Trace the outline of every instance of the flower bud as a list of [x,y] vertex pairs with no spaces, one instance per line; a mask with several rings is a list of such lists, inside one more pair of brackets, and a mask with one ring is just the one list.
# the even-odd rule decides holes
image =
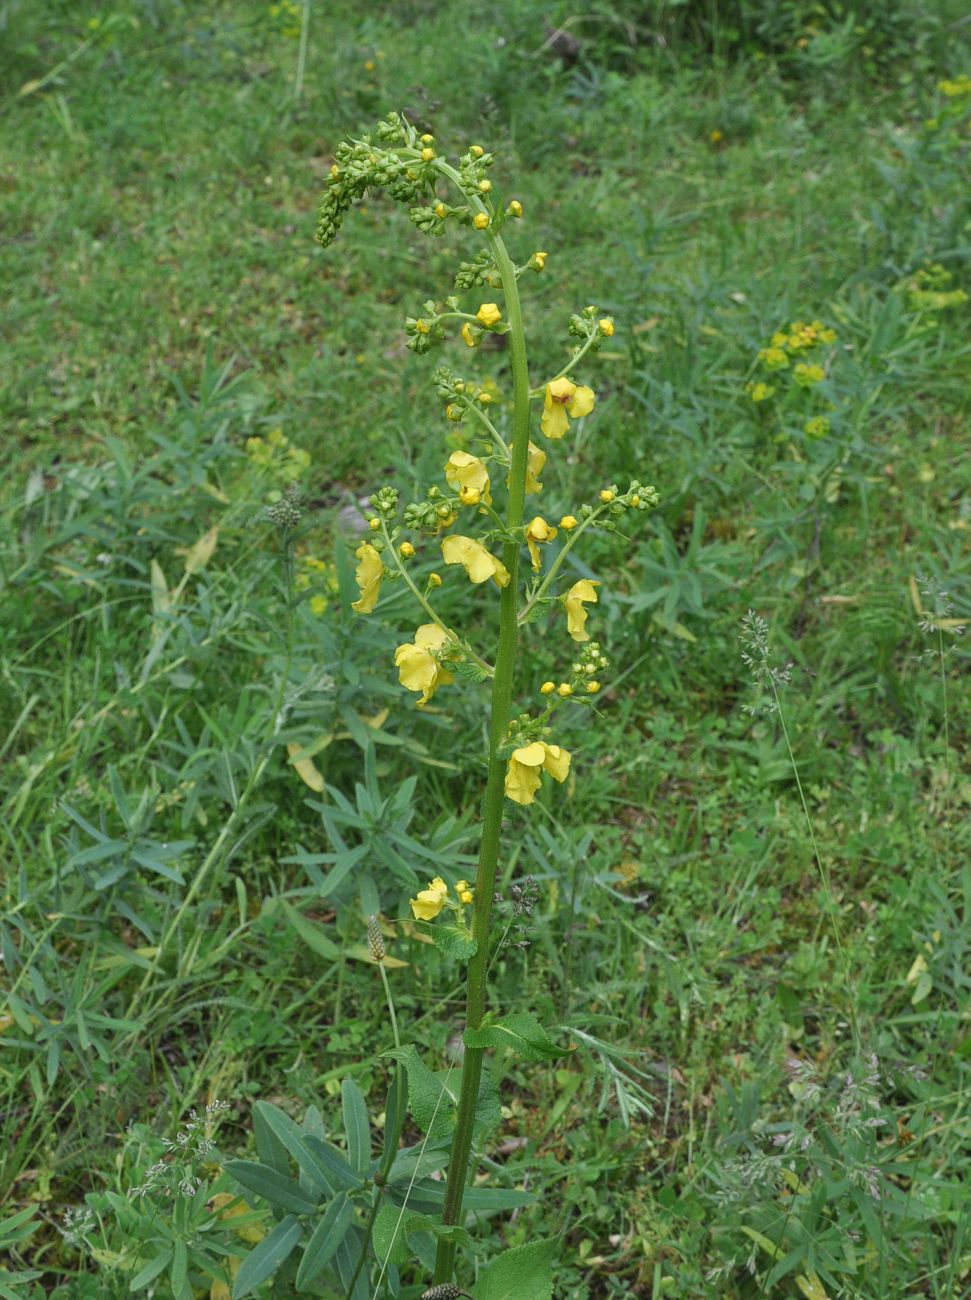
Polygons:
[[593,680],[586,683],[586,689],[587,693],[592,694],[597,693],[601,688],[600,682]]
[[598,327],[601,334],[607,337],[613,336],[615,331],[615,326],[613,321],[610,317],[606,317],[599,320]]
[[435,150],[429,147],[424,147],[421,152],[421,160],[424,162],[431,162],[435,157]]
[[572,515],[564,515],[560,521],[560,528],[566,531],[570,531],[576,527],[578,522],[576,518]]
[[411,558],[415,553],[415,548],[410,542],[406,541],[400,545],[400,555],[404,558]]
[[474,216],[472,224],[475,229],[480,230],[488,229],[489,223],[489,215],[483,212],[479,212]]
[[506,210],[508,215],[517,218],[521,218],[523,214],[523,205],[517,200],[512,200],[509,204]]
[[435,213],[440,219],[444,219],[448,214],[448,210],[444,202],[441,201],[436,204],[434,209]]
[[433,572],[428,575],[428,586],[436,588],[442,586],[442,578],[438,573]]
[[554,681],[545,681],[540,688],[540,693],[545,696],[551,695],[556,689]]
[[469,151],[470,155],[475,158],[481,158],[484,154],[484,149],[478,145],[471,145]]
[[489,193],[492,189],[492,182],[487,179],[483,179],[478,184],[478,190],[482,193]]
[[371,531],[376,532],[380,530],[381,524],[380,518],[373,517],[368,520],[368,525]]
[[538,251],[533,253],[528,263],[528,268],[537,271],[542,271],[545,267],[546,262],[548,255],[546,251]]
[[604,489],[599,494],[600,501],[604,504],[608,504],[614,500],[615,494],[611,489]]
[[561,697],[566,698],[572,695],[573,691],[573,687],[568,683],[564,682],[557,687],[557,692]]

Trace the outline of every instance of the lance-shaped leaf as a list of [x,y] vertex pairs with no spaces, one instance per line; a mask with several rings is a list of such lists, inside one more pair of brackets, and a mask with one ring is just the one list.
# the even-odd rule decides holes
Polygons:
[[278,1269],[296,1246],[302,1234],[301,1225],[293,1215],[287,1215],[246,1258],[237,1273],[232,1292],[233,1300],[240,1300],[258,1287]]
[[476,1288],[477,1300],[551,1300],[552,1294],[551,1264],[554,1244],[547,1240],[509,1249],[500,1254],[481,1277]]

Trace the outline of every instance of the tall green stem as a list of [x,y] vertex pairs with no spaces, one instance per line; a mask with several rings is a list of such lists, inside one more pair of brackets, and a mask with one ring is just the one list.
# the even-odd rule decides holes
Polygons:
[[[514,534],[522,527],[528,453],[530,391],[525,338],[515,269],[500,237],[489,236],[505,296],[514,397],[512,457],[506,525],[510,537],[503,545],[503,562],[511,578],[501,593],[499,634],[492,693],[487,779],[482,808],[482,831],[476,879],[472,934],[478,948],[468,967],[466,1026],[478,1029],[485,1012],[489,941],[504,800],[504,764],[499,752],[506,739],[510,717],[518,639],[517,609],[518,603],[520,543]],[[464,1193],[468,1176],[475,1113],[483,1064],[483,1048],[465,1047],[462,1078],[442,1219],[446,1225],[460,1222]],[[451,1282],[454,1267],[455,1243],[442,1240],[438,1245],[434,1282]]]

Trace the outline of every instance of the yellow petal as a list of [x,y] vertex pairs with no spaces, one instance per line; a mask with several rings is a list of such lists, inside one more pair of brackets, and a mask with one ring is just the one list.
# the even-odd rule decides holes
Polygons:
[[[569,424],[564,403],[571,400],[576,388],[567,380],[558,380],[547,385],[544,401],[544,410],[541,419],[541,430],[550,439],[560,439],[567,433]],[[568,385],[568,391],[557,386]]]
[[505,587],[509,581],[509,574],[502,562],[497,559],[480,543],[471,538],[456,535],[446,538],[442,543],[442,553],[446,564],[460,564],[465,568],[471,582],[478,584],[494,578],[498,586]]
[[378,599],[381,581],[384,571],[380,554],[371,544],[364,542],[357,548],[355,555],[359,562],[355,574],[355,579],[361,592],[360,598],[352,603],[352,608],[357,612],[366,614],[372,612]]
[[534,538],[527,533],[526,542],[531,559],[532,569],[537,572],[541,569],[541,563],[539,550]]
[[534,494],[542,491],[542,485],[538,480],[546,463],[547,457],[545,452],[530,442],[528,448],[528,455],[525,488],[525,494]]
[[587,614],[583,603],[597,603],[598,599],[596,588],[600,584],[587,579],[581,579],[573,585],[564,598],[567,616],[569,634],[576,641],[582,642],[590,639],[585,629]]
[[540,750],[540,762],[542,762],[542,746],[534,745],[515,751],[508,763],[504,786],[506,795],[513,801],[523,805],[532,803],[540,784],[540,768],[538,764],[523,762],[521,756],[536,748]]
[[445,467],[445,478],[451,487],[461,493],[463,489],[477,492],[482,500],[487,504],[491,504],[489,473],[486,466],[480,459],[466,452],[458,451],[452,453]]
[[409,901],[414,917],[419,920],[432,920],[441,912],[444,906],[444,899],[434,891],[430,890],[419,891],[417,897]]
[[414,640],[416,645],[431,648],[441,648],[447,640],[447,635],[443,628],[434,623],[428,623],[419,627],[416,632]]
[[592,411],[596,400],[593,390],[585,386],[578,386],[569,407],[569,415],[574,418],[579,418],[588,414]]
[[545,753],[543,768],[559,782],[565,781],[569,773],[571,761],[570,753],[558,746],[542,742]]

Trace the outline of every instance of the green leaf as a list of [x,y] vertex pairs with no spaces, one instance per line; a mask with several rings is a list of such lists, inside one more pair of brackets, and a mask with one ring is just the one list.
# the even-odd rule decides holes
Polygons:
[[329,1173],[327,1166],[310,1146],[309,1135],[302,1131],[290,1117],[271,1103],[260,1101],[254,1105],[254,1114],[259,1114],[282,1145],[297,1162],[301,1170],[320,1192],[332,1195],[338,1185]]
[[436,947],[447,956],[461,960],[467,960],[474,956],[478,950],[478,945],[465,930],[457,926],[441,924],[431,927],[431,934]]
[[274,1206],[294,1214],[311,1213],[317,1209],[318,1199],[310,1199],[296,1182],[272,1169],[257,1162],[244,1160],[233,1160],[226,1163],[224,1167],[235,1179],[248,1189],[258,1194]]
[[464,1040],[466,1046],[476,1048],[510,1048],[525,1059],[535,1061],[544,1061],[557,1058],[565,1054],[565,1050],[556,1046],[549,1037],[546,1031],[530,1013],[515,1013],[508,1016],[492,1019],[488,1015],[479,1029],[465,1029]]
[[273,1274],[287,1258],[300,1240],[302,1233],[301,1226],[294,1216],[288,1215],[263,1239],[245,1259],[235,1279],[232,1295],[234,1300],[240,1300]]
[[296,1286],[298,1291],[313,1282],[334,1255],[343,1241],[354,1216],[353,1207],[348,1200],[346,1193],[342,1191],[337,1194],[318,1223],[305,1249],[296,1277]]
[[421,1059],[414,1047],[410,1046],[403,1055],[407,1067],[409,1102],[412,1113],[419,1126],[433,1138],[449,1132],[452,1126],[452,1109],[457,1103],[461,1077],[461,1071],[453,1070],[445,1081],[429,1069]]
[[478,1186],[467,1189],[462,1203],[466,1209],[483,1214],[501,1213],[515,1208],[533,1203],[535,1197],[528,1192],[502,1188],[494,1188]]
[[397,1266],[407,1262],[412,1253],[407,1241],[408,1224],[413,1218],[425,1223],[424,1216],[411,1214],[405,1209],[386,1202],[377,1213],[373,1228],[372,1241],[375,1252],[382,1265],[386,1263]]
[[290,924],[307,947],[317,954],[331,961],[337,961],[340,956],[340,950],[327,934],[325,927],[302,916],[285,898],[282,902],[284,912]]
[[353,1079],[347,1078],[342,1081],[342,1110],[350,1164],[358,1172],[362,1174],[367,1172],[371,1160],[370,1133],[366,1101],[361,1089]]
[[382,1163],[385,1168],[394,1160],[407,1112],[408,1088],[408,1079],[406,1066],[400,1062],[396,1066],[387,1096],[385,1111],[385,1122]]
[[135,1292],[145,1287],[166,1269],[172,1257],[172,1250],[165,1250],[160,1254],[150,1261],[131,1279],[130,1290]]
[[350,1165],[339,1151],[330,1143],[310,1133],[306,1138],[306,1144],[319,1159],[319,1163],[325,1170],[335,1189],[339,1187],[349,1190],[360,1188],[363,1179]]
[[551,1264],[553,1251],[553,1241],[540,1241],[506,1250],[497,1257],[480,1280],[476,1288],[477,1300],[551,1300],[552,1294]]

